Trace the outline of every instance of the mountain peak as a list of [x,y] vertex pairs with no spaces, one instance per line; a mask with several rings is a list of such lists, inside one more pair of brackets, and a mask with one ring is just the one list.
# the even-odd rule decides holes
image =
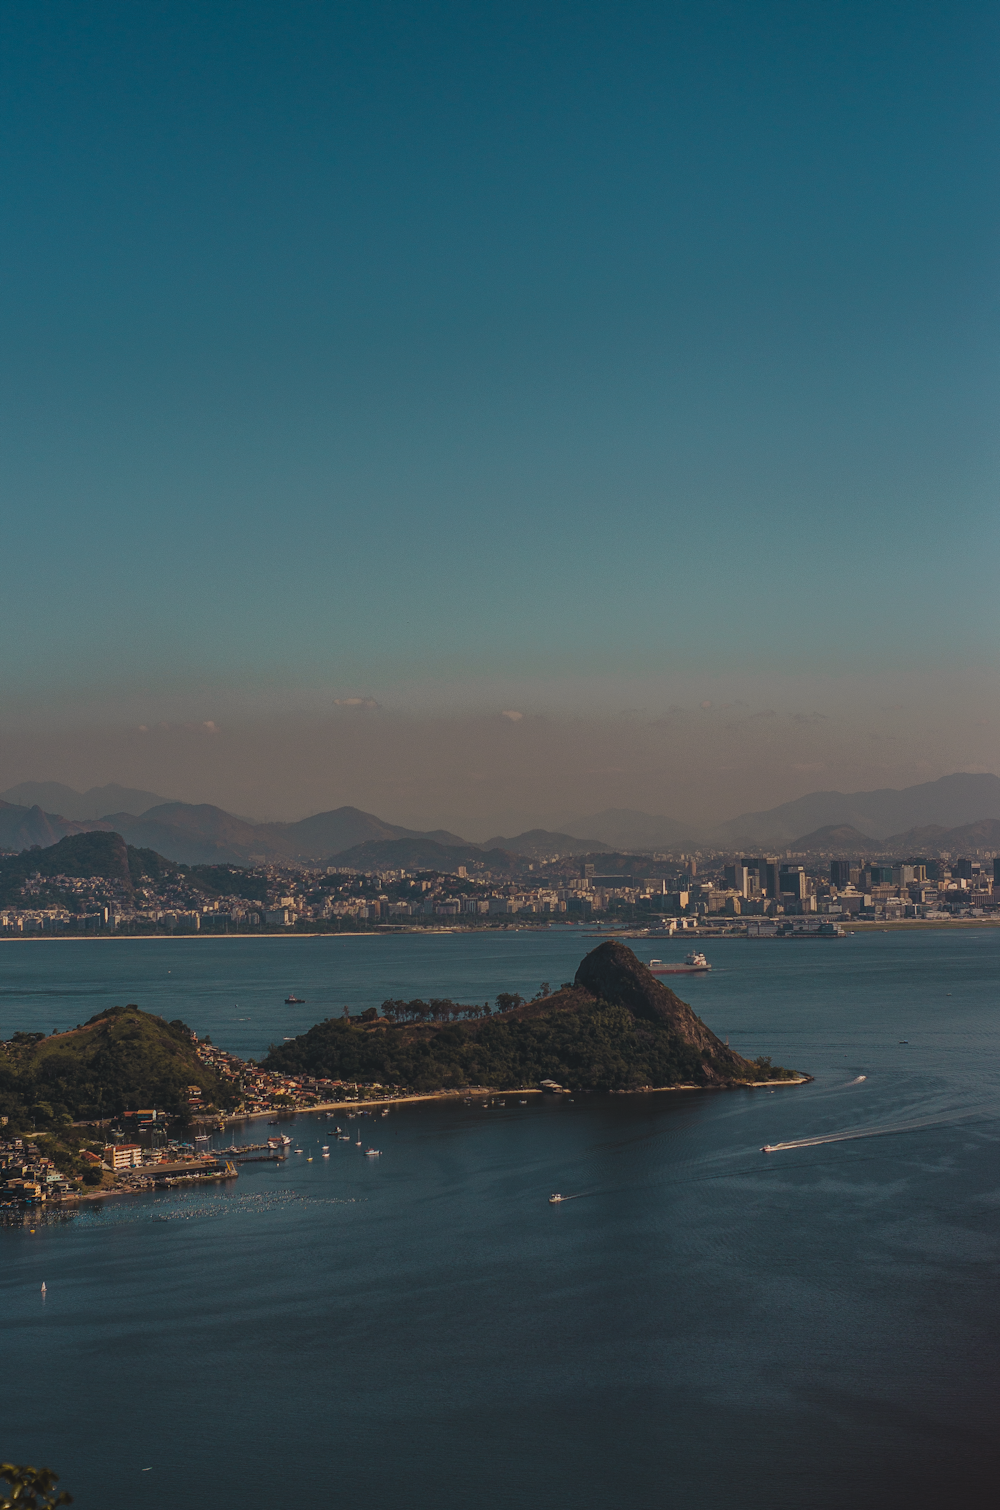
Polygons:
[[722,1042],[673,991],[658,981],[627,946],[616,940],[609,940],[591,951],[580,964],[573,983],[600,1000],[625,1008],[635,1016],[668,1028],[683,1045],[695,1050],[701,1060],[698,1078],[708,1085],[756,1078],[757,1068]]

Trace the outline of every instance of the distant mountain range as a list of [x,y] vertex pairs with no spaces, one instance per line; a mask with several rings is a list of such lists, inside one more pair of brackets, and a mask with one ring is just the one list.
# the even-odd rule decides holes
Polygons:
[[1000,778],[992,774],[957,773],[907,788],[847,794],[832,791],[812,793],[768,811],[742,815],[712,828],[704,836],[720,847],[784,847],[792,845],[797,837],[831,825],[848,825],[875,839],[884,840],[919,826],[934,824],[950,829],[986,818],[1000,818]]
[[139,816],[150,808],[166,803],[171,800],[153,793],[112,784],[92,788],[83,793],[61,783],[25,781],[1,793],[0,799],[10,804],[28,807],[38,806],[48,813],[61,815],[68,820],[93,820],[113,812],[122,811]]
[[[160,801],[138,814],[123,809],[84,819],[0,800],[0,850],[19,852],[36,845],[47,848],[67,836],[89,831],[112,831],[121,835],[130,846],[154,850],[175,862],[191,865],[232,863],[246,866],[258,860],[376,867],[453,869],[459,864],[487,861],[493,869],[510,870],[515,858],[540,858],[558,854],[574,855],[607,848],[597,840],[582,840],[537,829],[518,836],[474,844],[446,830],[418,831],[389,823],[349,805],[290,823],[254,824],[213,805]],[[67,804],[77,812],[90,806],[93,793],[129,793],[122,787],[96,788],[84,795],[54,783],[22,783],[17,790],[29,794],[54,788],[76,800]],[[132,793],[144,799],[152,794]]]
[[793,852],[808,852],[837,851],[846,855],[866,852],[874,850],[881,851],[882,843],[860,832],[849,824],[825,826],[807,835],[801,836],[789,846]]
[[693,826],[662,815],[652,815],[639,810],[612,808],[592,816],[563,825],[581,840],[592,836],[611,849],[640,850],[672,849],[691,835]]
[[545,859],[557,854],[571,856],[589,853],[600,853],[609,851],[611,846],[596,838],[578,838],[562,833],[536,828],[510,838],[496,836],[483,842],[481,848],[503,850],[531,859]]
[[[508,869],[512,855],[529,860],[592,853],[709,847],[735,852],[780,849],[840,849],[848,853],[890,848],[902,854],[930,848],[965,849],[1000,847],[1000,777],[990,774],[958,773],[912,787],[859,793],[816,792],[764,812],[748,813],[707,829],[631,809],[610,809],[557,831],[533,829],[512,837],[497,836],[477,845],[447,830],[419,831],[392,824],[354,807],[344,806],[290,823],[253,823],[213,805],[165,801],[148,792],[112,785],[80,793],[58,783],[20,783],[0,798],[0,849],[10,852],[53,845],[67,835],[90,831],[117,831],[131,846],[152,849],[179,864],[251,863],[258,857],[274,862],[450,868],[494,855],[499,869]],[[60,798],[49,807],[36,799],[47,793]],[[105,796],[117,799],[95,814]],[[426,860],[400,858],[405,854],[429,856]]]

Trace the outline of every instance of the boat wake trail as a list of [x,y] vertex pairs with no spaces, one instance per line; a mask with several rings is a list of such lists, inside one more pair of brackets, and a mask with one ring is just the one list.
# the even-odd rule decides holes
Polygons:
[[987,1108],[975,1108],[963,1112],[943,1113],[891,1124],[862,1128],[850,1129],[772,1144],[764,1145],[761,1151],[772,1152],[819,1146],[825,1144],[899,1134],[920,1130],[933,1126],[947,1124],[985,1114]]

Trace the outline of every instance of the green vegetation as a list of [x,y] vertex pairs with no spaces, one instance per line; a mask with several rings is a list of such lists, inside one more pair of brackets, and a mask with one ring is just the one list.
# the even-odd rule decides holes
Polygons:
[[699,1069],[698,1051],[677,1042],[667,1029],[653,1030],[622,1007],[600,1002],[582,1006],[578,1012],[556,1011],[546,1016],[516,1020],[495,1017],[486,1022],[415,1028],[358,1027],[341,1019],[330,1019],[291,1042],[270,1050],[263,1067],[280,1072],[403,1085],[420,1092],[478,1084],[511,1087],[536,1085],[545,1078],[583,1088],[615,1088],[651,1084],[666,1085],[693,1081]]
[[384,1002],[381,1018],[371,1008],[360,1020],[328,1019],[290,1042],[271,1048],[263,1067],[280,1073],[406,1086],[420,1092],[476,1085],[531,1087],[546,1079],[580,1088],[613,1089],[690,1084],[725,1086],[765,1079],[795,1079],[794,1072],[773,1067],[769,1059],[747,1061],[720,1041],[673,992],[654,979],[629,948],[611,941],[592,951],[581,964],[573,985],[566,985],[527,1004],[517,994],[501,993],[497,998],[498,1012],[457,1004],[447,999]]
[[44,878],[62,875],[80,878],[100,876],[117,881],[131,894],[132,885],[127,848],[120,835],[104,831],[69,836],[44,849],[37,847],[0,859],[0,906],[19,905],[21,889],[27,879],[37,874]]
[[55,1510],[55,1507],[72,1504],[72,1497],[64,1491],[54,1492],[59,1477],[50,1469],[0,1462],[0,1484],[8,1485],[0,1501],[0,1510]]
[[76,1183],[93,1188],[110,1183],[111,1177],[100,1166],[82,1157],[84,1149],[102,1158],[107,1138],[103,1128],[91,1128],[66,1125],[47,1132],[30,1132],[30,1139],[38,1148],[41,1155],[50,1158],[62,1175]]
[[76,907],[76,898],[45,882],[59,875],[78,878],[101,877],[118,883],[129,898],[141,884],[168,885],[172,883],[190,886],[210,898],[232,894],[259,903],[266,899],[267,885],[265,878],[229,864],[187,866],[170,861],[152,849],[129,846],[118,833],[98,831],[68,836],[48,848],[34,847],[19,854],[0,858],[0,906],[23,905],[21,889],[28,879],[39,875],[44,886],[37,899],[42,906],[52,903]]
[[231,1087],[199,1060],[189,1029],[179,1020],[170,1023],[130,1005],[110,1008],[71,1032],[50,1035],[18,1033],[9,1041],[0,1043],[0,1114],[8,1116],[12,1130],[33,1127],[57,1132],[73,1121],[105,1118],[142,1107],[158,1106],[175,1116],[187,1116],[188,1085],[200,1085],[205,1105],[229,1106],[234,1096]]

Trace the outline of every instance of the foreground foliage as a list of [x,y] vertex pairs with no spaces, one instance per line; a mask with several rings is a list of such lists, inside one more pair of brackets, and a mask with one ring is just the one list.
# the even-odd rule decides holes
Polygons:
[[31,1466],[0,1463],[0,1485],[7,1484],[7,1490],[1,1490],[0,1510],[54,1510],[54,1507],[71,1504],[73,1498],[65,1491],[55,1492],[58,1475],[46,1468],[37,1469]]

